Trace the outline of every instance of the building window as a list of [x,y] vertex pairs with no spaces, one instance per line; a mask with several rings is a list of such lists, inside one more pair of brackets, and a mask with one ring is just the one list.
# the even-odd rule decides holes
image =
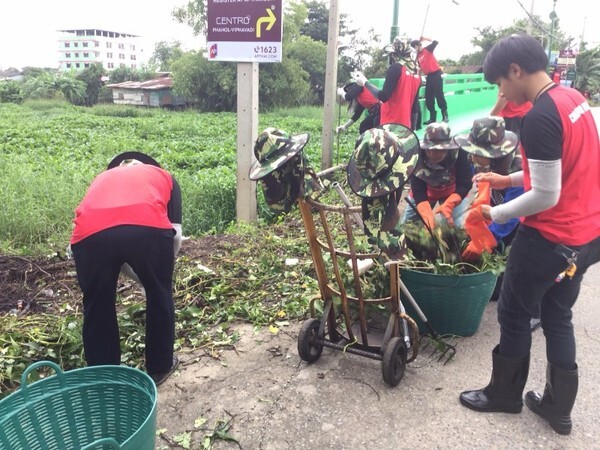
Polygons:
[[75,66],[76,68],[80,68],[80,63],[76,63]]
[[74,47],[78,47],[79,45],[79,43],[78,42],[74,42]]
[[119,59],[125,59],[125,54],[120,53],[119,55]]
[[132,54],[131,56],[130,54],[130,59],[132,60],[136,60],[136,55]]
[[131,45],[130,47],[132,51],[135,51],[136,47],[135,49],[135,45]]
[[107,65],[109,69],[110,69],[114,68],[114,64],[115,63],[109,62]]
[[79,58],[79,54],[77,51],[74,55],[75,58]]
[[67,68],[71,68],[72,65],[69,61],[67,64],[66,62],[66,66]]
[[65,42],[64,45],[65,48],[70,48],[70,42]]
[[127,66],[123,63],[122,63],[118,66],[121,68],[125,68]]
[[96,58],[99,58],[100,56],[100,52],[94,52]]
[[106,42],[106,48],[112,48],[112,43],[110,42]]
[[71,57],[71,53],[66,53],[65,56],[66,58],[70,58]]
[[108,52],[107,54],[107,58],[111,59],[113,58],[113,54],[112,52]]
[[83,47],[87,48],[88,46],[88,42],[83,42]]
[[123,43],[119,43],[118,46],[119,49],[124,49],[125,47]]
[[95,43],[95,47],[99,47],[100,45],[100,44],[97,40]]
[[89,57],[89,53],[88,52],[84,52],[83,55],[84,58],[88,58]]
[[90,64],[88,63],[84,63],[84,67],[87,68],[91,67],[90,66]]
[[137,65],[136,67],[136,64],[131,64],[131,68],[134,69],[136,69]]

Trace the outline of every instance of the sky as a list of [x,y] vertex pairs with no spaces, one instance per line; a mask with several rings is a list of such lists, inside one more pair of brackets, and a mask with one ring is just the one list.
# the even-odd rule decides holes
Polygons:
[[[0,71],[12,67],[21,68],[25,66],[44,67],[57,67],[57,29],[98,28],[142,36],[147,55],[151,57],[156,41],[180,41],[184,49],[198,49],[204,46],[203,38],[193,36],[190,27],[176,23],[170,14],[175,7],[185,5],[187,0],[162,0],[155,2],[136,0],[103,0],[99,3],[82,0],[3,0],[0,9]],[[417,1],[397,0],[399,7],[399,32],[416,38],[422,35],[440,41],[435,52],[438,59],[455,58],[474,51],[470,41],[477,33],[475,27],[491,26],[496,28],[510,26],[515,19],[525,18],[533,4],[533,13],[548,21],[554,0],[441,0]],[[384,41],[389,39],[392,22],[394,0],[338,0],[340,11],[346,13],[354,27],[364,30],[374,28]],[[556,12],[560,21],[560,28],[578,41],[582,33],[588,43],[600,43],[600,27],[594,27],[589,0],[556,0]],[[101,6],[100,10],[87,5]]]

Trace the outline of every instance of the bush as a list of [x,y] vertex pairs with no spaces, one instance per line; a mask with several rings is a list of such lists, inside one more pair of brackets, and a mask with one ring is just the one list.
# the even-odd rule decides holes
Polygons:
[[15,81],[10,80],[6,81],[0,82],[0,103],[13,103],[20,104],[24,99],[24,95],[22,91],[19,83]]

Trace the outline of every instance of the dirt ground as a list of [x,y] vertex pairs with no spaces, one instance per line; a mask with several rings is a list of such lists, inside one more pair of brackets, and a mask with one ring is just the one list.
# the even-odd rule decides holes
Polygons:
[[[81,301],[81,293],[77,281],[74,261],[67,258],[65,254],[58,253],[47,257],[30,257],[11,255],[0,255],[0,314],[11,311],[23,314],[31,312],[46,313],[56,312],[60,302],[76,303]],[[188,261],[208,261],[227,252],[230,247],[237,244],[240,239],[234,235],[210,235],[197,239],[185,239],[179,256],[185,256]],[[140,290],[126,279],[121,279],[118,292],[133,293]]]

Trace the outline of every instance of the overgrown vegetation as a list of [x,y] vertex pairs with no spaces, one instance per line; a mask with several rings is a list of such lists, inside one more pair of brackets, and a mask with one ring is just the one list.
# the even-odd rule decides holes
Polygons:
[[[74,210],[92,180],[116,154],[129,150],[138,150],[152,155],[179,180],[183,192],[184,234],[194,236],[222,231],[235,219],[236,140],[236,116],[231,113],[197,114],[193,112],[176,112],[103,105],[90,108],[78,108],[63,102],[28,101],[22,105],[0,104],[0,166],[4,181],[0,186],[0,196],[4,202],[3,213],[0,217],[0,250],[24,253],[38,253],[49,248],[62,251],[68,242]],[[274,126],[295,134],[307,132],[312,136],[305,152],[317,168],[320,164],[321,109],[307,107],[295,110],[285,109],[261,115],[260,127]],[[347,157],[352,147],[352,136],[342,136],[340,145],[342,156]],[[265,207],[261,203],[261,217],[267,217]]]
[[[22,105],[0,104],[0,168],[3,174],[0,195],[4,201],[0,222],[0,254],[0,262],[10,263],[9,259],[35,261],[22,270],[6,272],[31,293],[31,306],[42,307],[36,311],[14,297],[13,313],[0,315],[0,388],[4,394],[14,388],[23,370],[34,361],[45,359],[56,361],[65,369],[83,366],[81,339],[81,295],[77,286],[73,262],[62,261],[64,281],[43,269],[43,265],[64,258],[75,207],[83,196],[90,182],[116,154],[128,150],[139,150],[152,155],[179,180],[183,193],[184,235],[196,237],[204,236],[201,251],[180,257],[177,264],[174,290],[177,310],[177,350],[205,348],[211,354],[213,348],[234,343],[236,338],[227,325],[236,320],[248,321],[258,326],[269,325],[275,333],[280,324],[305,315],[308,302],[318,291],[299,215],[296,210],[281,222],[266,224],[273,217],[260,201],[261,224],[254,226],[235,225],[236,116],[229,113],[202,114],[106,106],[83,108],[59,101],[27,101]],[[143,320],[144,298],[134,285],[119,294],[119,319],[123,337],[123,362],[134,367],[143,365]],[[260,115],[261,127],[276,126],[293,134],[308,132],[312,135],[305,151],[316,168],[320,165],[320,142],[321,110],[307,107]],[[340,140],[338,156],[344,161],[350,155],[353,138],[349,135]],[[285,265],[287,258],[299,258],[299,264]]]

